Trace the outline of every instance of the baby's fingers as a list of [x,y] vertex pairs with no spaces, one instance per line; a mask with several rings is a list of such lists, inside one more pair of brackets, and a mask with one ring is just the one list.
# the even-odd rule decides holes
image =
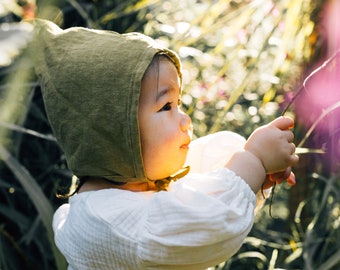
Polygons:
[[294,133],[292,131],[288,130],[283,130],[285,131],[281,131],[283,135],[287,140],[290,144],[291,143],[294,141]]
[[[292,186],[296,184],[295,175],[291,170],[291,169],[289,166],[285,171],[274,173],[269,175],[269,178],[270,182],[278,184],[280,184],[284,181],[286,180],[288,184]],[[266,182],[267,188],[270,186],[272,186],[267,183]]]
[[294,120],[291,118],[286,116],[282,117],[284,116],[280,117],[279,117],[272,121],[269,125],[272,125],[280,129],[280,130],[284,130],[289,129],[294,127]]
[[290,156],[288,158],[288,163],[291,165],[289,166],[293,166],[297,164],[299,160],[299,156],[295,154],[296,147],[294,143],[290,143],[290,148],[291,148],[290,152]]
[[296,183],[295,175],[292,171],[291,173],[287,179],[287,183],[291,186],[294,186]]
[[270,181],[273,181],[271,182],[279,184],[288,178],[291,173],[291,167],[288,167],[286,170],[279,172],[271,174],[269,176]]

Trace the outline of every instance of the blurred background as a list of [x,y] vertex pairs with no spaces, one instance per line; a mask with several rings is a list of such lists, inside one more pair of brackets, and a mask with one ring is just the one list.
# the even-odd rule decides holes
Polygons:
[[296,175],[297,184],[291,188],[287,183],[276,187],[275,192],[258,214],[253,228],[239,252],[228,261],[220,264],[214,269],[311,269],[315,270],[340,269],[340,55],[340,0],[334,0],[170,0],[166,1],[148,0],[43,0],[0,0],[0,269],[66,269],[66,263],[54,245],[51,221],[54,210],[65,201],[56,197],[57,193],[67,193],[72,176],[66,165],[65,159],[53,136],[45,114],[40,89],[25,50],[33,29],[26,19],[41,18],[52,20],[62,28],[77,26],[112,30],[120,33],[136,31],[149,35],[179,53],[183,62],[184,82],[183,102],[184,110],[192,117],[194,128],[194,138],[221,130],[235,131],[246,137],[257,127],[266,123],[285,112],[296,119],[294,131],[301,163],[293,169]]

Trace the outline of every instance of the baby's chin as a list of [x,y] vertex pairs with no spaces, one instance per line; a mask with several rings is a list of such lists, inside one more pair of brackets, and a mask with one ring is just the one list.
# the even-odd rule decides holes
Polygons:
[[187,155],[183,155],[183,156],[177,159],[176,162],[170,163],[167,165],[163,164],[163,170],[154,170],[152,169],[156,167],[155,165],[150,168],[152,168],[150,171],[146,170],[146,175],[149,180],[154,181],[175,177],[177,174],[183,172],[183,170],[186,170],[185,164],[186,158]]

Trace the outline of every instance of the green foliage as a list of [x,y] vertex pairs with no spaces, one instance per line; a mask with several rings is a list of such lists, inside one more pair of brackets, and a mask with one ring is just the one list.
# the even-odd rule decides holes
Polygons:
[[[194,121],[195,132],[198,136],[224,129],[231,129],[248,136],[255,127],[274,118],[279,112],[279,105],[286,90],[292,90],[295,82],[301,74],[300,65],[310,54],[311,46],[306,41],[314,29],[314,24],[308,17],[311,10],[308,4],[304,1],[276,1],[275,4],[269,1],[238,2],[234,1],[222,1],[204,1],[198,4],[193,1],[171,1],[165,6],[154,7],[148,15],[152,18],[145,26],[145,32],[155,37],[178,52],[183,60],[185,73],[184,78],[185,93],[183,101]],[[164,12],[164,8],[168,8],[168,12]],[[299,23],[303,19],[305,23]]]
[[[304,71],[302,67],[315,56],[318,48],[316,29],[323,1],[294,1],[278,0],[274,1],[172,0],[167,1],[145,0],[117,1],[63,0],[45,1],[37,1],[37,17],[53,20],[64,27],[83,26],[113,30],[119,32],[140,31],[151,36],[179,53],[183,61],[184,88],[183,93],[184,108],[192,117],[196,138],[225,128],[248,136],[254,128],[267,122],[279,115],[287,95],[300,83]],[[29,16],[26,6],[36,1],[12,1],[0,4],[0,38],[0,44],[0,79],[0,190],[0,269],[66,269],[65,262],[54,246],[51,222],[53,211],[65,201],[56,198],[56,193],[66,193],[72,177],[66,166],[63,154],[53,138],[45,113],[39,88],[23,51],[30,32],[26,25],[16,23]],[[313,134],[315,126],[306,132],[301,126],[295,126],[297,138],[302,138],[299,151],[309,157],[313,151],[312,166],[295,167],[298,177],[298,185],[303,192],[296,199],[289,196],[295,189],[282,184],[275,194],[272,208],[274,219],[268,217],[268,203],[257,216],[255,226],[239,252],[227,262],[221,264],[215,269],[337,269],[340,265],[339,241],[340,233],[340,177],[338,173],[324,174],[324,164],[319,153],[324,150],[306,148],[305,142]],[[340,103],[336,103],[318,118],[317,122],[322,121],[333,110],[338,109]],[[303,162],[309,164],[310,159]]]
[[[317,174],[312,174],[307,177],[315,192],[309,197],[301,201],[297,211],[293,214],[294,222],[290,222],[287,218],[287,194],[284,189],[290,189],[286,186],[282,186],[280,192],[273,206],[274,212],[274,220],[267,220],[267,209],[264,209],[257,217],[256,225],[246,240],[240,251],[232,259],[216,268],[222,270],[233,269],[248,269],[249,265],[254,269],[316,269],[320,270],[333,269],[338,269],[340,261],[339,245],[338,240],[340,236],[340,181],[339,176],[335,176],[328,178],[323,177]],[[308,222],[304,224],[304,216],[308,211]],[[251,261],[248,260],[248,256],[251,251]]]

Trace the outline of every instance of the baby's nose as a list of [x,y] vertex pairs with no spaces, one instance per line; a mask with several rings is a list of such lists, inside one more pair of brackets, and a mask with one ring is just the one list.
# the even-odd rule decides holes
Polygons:
[[193,129],[192,122],[190,116],[183,112],[180,113],[182,114],[181,121],[181,130],[184,131],[191,130]]

